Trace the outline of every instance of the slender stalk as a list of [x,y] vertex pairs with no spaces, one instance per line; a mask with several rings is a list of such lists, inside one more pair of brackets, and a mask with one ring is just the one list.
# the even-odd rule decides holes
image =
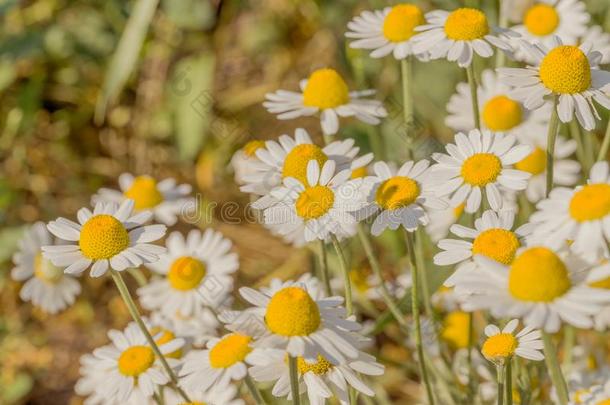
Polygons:
[[425,387],[429,405],[434,405],[435,402],[430,381],[429,381],[422,343],[422,339],[420,315],[419,300],[419,278],[416,263],[415,252],[412,234],[405,230],[408,255],[412,279],[412,290],[411,294],[412,308],[412,312],[415,325],[415,331],[416,347],[418,355],[420,373]]
[[138,268],[128,268],[127,270],[137,283],[139,287],[141,287],[147,284],[147,280],[142,271]]
[[472,354],[474,343],[474,312],[468,312],[468,340],[467,353],[468,375],[468,397],[471,401],[475,393],[474,383],[475,379],[475,370],[473,365]]
[[330,280],[328,268],[327,256],[326,251],[325,244],[323,240],[319,240],[318,251],[318,255],[320,271],[321,279],[325,289],[327,296],[331,296],[332,292],[330,284]]
[[153,338],[143,321],[139,313],[135,303],[120,273],[115,270],[111,269],[111,275],[123,300],[125,303],[133,319],[141,330],[156,356],[160,361],[162,365],[169,377],[172,387],[179,393],[182,398],[188,402],[192,402],[187,395],[178,385],[178,380]]
[[256,404],[259,405],[265,405],[266,403],[257,387],[256,386],[250,375],[246,373],[245,379],[244,380],[247,387]]
[[332,242],[338,256],[340,264],[344,279],[345,289],[345,295],[347,316],[351,316],[353,313],[353,305],[351,283],[348,265],[342,249],[340,244],[338,240],[335,235],[332,235]]
[[[504,0],[497,0],[498,22],[498,26],[501,28],[507,28],[508,24],[508,20],[507,11],[509,10],[505,10],[507,5]],[[496,68],[503,67],[505,64],[506,56],[504,52],[498,49],[496,52],[496,59],[495,64]]]
[[572,366],[573,356],[572,350],[575,344],[576,336],[576,331],[574,327],[570,325],[564,325],[564,343],[563,347],[564,359],[563,365],[566,372],[569,372]]
[[422,292],[425,313],[429,320],[434,321],[434,314],[431,302],[431,298],[426,265],[424,258],[424,239],[425,233],[422,228],[417,230],[415,239],[416,257],[416,264],[419,270],[421,280]]
[[479,105],[477,89],[477,84],[475,78],[474,68],[474,64],[472,62],[467,68],[467,77],[470,89],[473,113],[474,124],[476,129],[481,130]]
[[553,186],[553,170],[554,156],[555,142],[559,126],[559,120],[557,110],[558,98],[555,94],[554,98],[551,115],[548,128],[547,139],[546,164],[546,196],[548,197]]
[[542,335],[544,346],[545,359],[550,375],[553,384],[556,390],[560,405],[567,405],[569,400],[567,386],[558,362],[557,355],[551,337],[548,333],[543,331]]
[[602,144],[598,155],[597,160],[598,162],[606,159],[607,154],[610,147],[610,118],[609,120],[606,129]]
[[413,159],[413,149],[414,135],[413,133],[414,121],[413,96],[412,91],[412,59],[410,56],[401,60],[402,93],[403,111],[404,122],[406,130],[407,158],[411,160]]
[[300,398],[298,377],[297,358],[292,356],[288,357],[289,368],[290,382],[292,397],[292,401],[294,405],[300,405]]
[[570,134],[575,141],[577,146],[576,153],[577,158],[580,163],[585,171],[589,171],[587,170],[588,165],[581,132],[579,128],[577,120],[573,120],[569,125],[570,130]]
[[502,365],[498,365],[496,366],[497,376],[497,405],[503,405],[504,393],[504,366]]
[[509,405],[513,405],[513,400],[512,377],[512,358],[508,358],[507,361],[505,371],[505,376],[506,384],[505,382],[506,398],[506,404]]

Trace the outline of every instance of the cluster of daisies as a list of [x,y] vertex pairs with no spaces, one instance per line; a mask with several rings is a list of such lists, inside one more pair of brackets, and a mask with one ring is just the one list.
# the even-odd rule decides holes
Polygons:
[[[558,404],[610,404],[610,375],[606,360],[597,361],[576,330],[605,332],[610,325],[610,168],[606,158],[610,141],[610,127],[595,160],[590,146],[602,109],[610,109],[610,73],[599,66],[610,62],[610,35],[592,24],[583,2],[576,0],[541,0],[529,2],[501,0],[499,26],[492,26],[483,12],[472,8],[425,11],[407,3],[359,14],[346,27],[350,47],[369,50],[373,59],[391,55],[402,65],[404,118],[413,119],[408,65],[445,59],[466,70],[467,82],[460,83],[446,105],[446,125],[456,133],[443,150],[421,158],[409,150],[406,163],[376,161],[372,153],[362,153],[353,139],[341,138],[340,118],[353,117],[374,126],[389,115],[373,90],[351,91],[343,77],[331,68],[318,69],[299,84],[300,91],[279,90],[266,96],[265,107],[283,121],[305,116],[319,116],[324,143],[319,145],[302,127],[275,140],[252,140],[235,153],[231,163],[242,192],[249,193],[263,226],[293,247],[311,247],[320,256],[315,276],[307,274],[295,281],[274,280],[260,289],[243,287],[234,293],[234,276],[240,265],[229,240],[212,229],[167,233],[167,229],[196,206],[189,186],[145,176],[120,175],[120,190],[102,189],[92,198],[93,210],[84,207],[76,213],[77,222],[63,218],[31,226],[15,256],[14,279],[24,282],[20,297],[53,314],[71,305],[80,291],[79,276],[87,270],[93,278],[110,273],[135,320],[122,331],[108,331],[109,343],[84,356],[76,391],[91,404],[237,404],[242,391],[260,405],[283,397],[297,404],[305,397],[314,405],[336,397],[341,404],[356,404],[359,397],[373,397],[384,368],[370,352],[376,347],[373,339],[392,320],[399,324],[399,343],[413,351],[424,402],[436,404],[485,403],[540,403],[551,396]],[[372,238],[386,232],[405,240],[407,258],[393,278],[382,271]],[[451,274],[435,292],[430,290],[425,251],[427,244],[435,244],[433,263]],[[140,281],[136,298],[148,315],[141,317],[122,278],[126,271]],[[345,249],[352,239],[359,240],[369,264],[358,264]],[[494,67],[477,72],[472,61],[495,56]],[[555,333],[564,332],[560,366]],[[338,266],[330,266],[329,245],[335,250]],[[546,360],[546,373],[541,375],[534,362]],[[151,278],[142,277],[141,265],[150,270]],[[385,306],[390,318],[378,316]],[[412,302],[410,316],[404,302]]]

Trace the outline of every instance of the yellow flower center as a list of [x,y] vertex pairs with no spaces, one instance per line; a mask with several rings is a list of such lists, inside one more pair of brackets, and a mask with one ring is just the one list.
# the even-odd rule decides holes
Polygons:
[[581,404],[584,402],[583,397],[589,394],[591,390],[587,389],[579,389],[575,391],[573,395],[574,402],[577,404]]
[[514,233],[508,230],[499,228],[492,228],[482,232],[474,239],[472,251],[473,255],[480,254],[506,265],[510,264],[514,258],[516,252],[520,245],[518,238]]
[[469,341],[469,315],[465,312],[459,311],[455,311],[448,314],[443,321],[443,327],[441,333],[441,338],[449,344],[454,349],[467,348]]
[[156,180],[149,176],[137,176],[134,180],[130,188],[123,193],[126,198],[134,200],[136,210],[142,210],[151,208],[156,206],[163,201],[163,196],[158,189]]
[[300,375],[302,375],[308,372],[312,372],[317,375],[325,375],[333,366],[330,362],[320,355],[317,356],[317,361],[312,363],[307,362],[302,356],[297,357],[297,367]]
[[517,339],[511,333],[501,333],[487,338],[482,347],[482,352],[485,357],[490,360],[507,358],[513,355],[518,345]]
[[239,362],[243,362],[246,357],[252,350],[250,344],[252,337],[236,333],[223,337],[210,351],[209,355],[210,365],[214,368],[227,368]]
[[321,168],[328,159],[327,155],[323,152],[321,148],[316,145],[310,144],[301,144],[294,147],[286,156],[282,170],[282,178],[292,177],[300,181],[303,185],[308,185],[306,177],[308,161],[312,160],[316,160]]
[[308,220],[319,218],[328,212],[333,205],[335,197],[333,192],[329,187],[318,185],[316,186],[307,188],[301,192],[296,202],[296,213],[302,218]]
[[155,358],[153,350],[147,346],[132,346],[121,353],[118,362],[118,368],[121,374],[130,377],[136,377],[143,373],[153,365]]
[[515,164],[515,168],[532,174],[533,175],[537,175],[543,173],[546,169],[546,153],[541,147],[536,147],[533,152],[523,159]]
[[306,86],[303,92],[303,101],[305,106],[315,107],[322,109],[334,108],[349,103],[349,92],[348,87],[344,80],[335,70],[326,68],[317,70],[312,73],[309,78]]
[[462,203],[457,206],[453,208],[453,213],[455,218],[458,219],[460,218],[464,211],[465,207],[465,203]]
[[539,72],[541,80],[546,87],[555,93],[562,94],[569,94],[580,93],[588,89],[591,84],[591,68],[587,57],[577,46],[563,45],[555,48],[548,53],[541,62]]
[[379,187],[376,192],[375,198],[378,205],[386,210],[393,210],[409,206],[410,205],[415,202],[420,193],[420,189],[418,183],[409,177],[395,176],[384,181]]
[[489,32],[489,27],[487,19],[484,13],[479,10],[471,8],[459,8],[451,13],[447,18],[444,28],[446,34],[449,39],[467,41],[484,38]]
[[[160,334],[160,336],[156,338],[155,342],[159,345],[165,344],[175,339],[176,338],[175,334],[171,331],[163,328],[156,327],[151,330],[151,334],[155,337]],[[178,359],[182,357],[182,351],[183,350],[179,349],[175,351],[164,355],[164,357],[169,358],[173,358]]]
[[593,288],[604,289],[609,289],[610,291],[610,277],[609,277],[593,282],[589,283],[589,286]]
[[38,252],[34,258],[34,275],[39,279],[47,283],[51,284],[55,284],[61,280],[63,276],[63,269],[55,266],[48,260],[43,257],[41,252]]
[[352,171],[351,178],[353,179],[362,178],[366,176],[367,174],[367,167],[365,166],[363,166]]
[[265,147],[265,142],[261,140],[252,140],[245,144],[242,149],[244,153],[247,157],[254,157],[257,150]]
[[495,181],[499,175],[502,169],[502,165],[500,160],[496,155],[489,153],[477,153],[466,159],[463,164],[461,170],[461,175],[465,182],[473,186],[484,186]]
[[206,265],[198,259],[188,256],[184,256],[175,260],[172,264],[168,273],[167,277],[171,287],[177,290],[184,291],[191,290],[199,286],[200,283],[206,274]]
[[420,8],[411,4],[399,4],[401,5],[394,6],[384,20],[383,29],[383,34],[388,41],[395,42],[402,42],[411,38],[415,33],[415,27],[416,27],[425,23],[424,14]]
[[509,291],[514,298],[524,301],[541,302],[551,302],[557,298],[564,295],[571,287],[571,282],[568,271],[564,263],[554,252],[547,248],[543,247],[534,247],[526,250],[515,258],[510,268],[509,277]]
[[352,284],[359,292],[364,293],[369,290],[371,286],[369,282],[369,278],[371,274],[371,270],[367,267],[361,267],[350,270],[349,274],[350,280]]
[[546,4],[536,4],[528,9],[525,14],[523,21],[525,26],[530,33],[537,36],[546,36],[554,32],[558,27],[560,20],[559,15],[553,6]]
[[521,124],[523,112],[521,105],[517,102],[503,95],[499,95],[494,97],[487,101],[483,108],[482,117],[485,124],[491,131],[507,131]]
[[610,213],[610,184],[603,183],[586,185],[576,192],[573,196],[570,202],[569,209],[571,217],[576,221],[581,222],[596,220],[603,218]]
[[298,287],[286,287],[276,293],[271,299],[267,307],[265,318],[266,323],[268,327],[273,333],[284,336],[306,336],[311,334],[317,330],[321,323],[321,318],[318,306],[308,293],[308,292]]
[[104,214],[91,217],[82,227],[80,235],[79,246],[84,256],[93,260],[109,259],[126,249],[129,245],[129,236],[127,231],[123,224],[113,216]]

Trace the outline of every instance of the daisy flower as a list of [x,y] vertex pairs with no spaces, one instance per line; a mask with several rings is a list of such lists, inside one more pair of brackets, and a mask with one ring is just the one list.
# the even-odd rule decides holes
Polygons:
[[456,207],[450,207],[440,210],[427,210],[429,221],[426,227],[426,232],[433,243],[436,243],[447,236],[450,228],[454,224],[459,221],[464,211],[465,206],[464,202]]
[[461,133],[455,134],[455,144],[446,145],[447,154],[435,153],[431,157],[438,163],[431,167],[431,183],[436,184],[436,193],[440,196],[450,196],[449,205],[454,208],[465,202],[465,211],[470,214],[477,211],[481,205],[483,190],[491,208],[497,211],[503,207],[503,198],[499,190],[508,190],[519,191],[525,189],[530,174],[522,171],[513,169],[513,165],[527,156],[531,151],[531,147],[527,145],[515,145],[516,140],[514,136],[494,133],[487,131],[472,130],[467,135]]
[[247,184],[246,179],[249,175],[256,173],[256,169],[260,161],[260,159],[256,156],[256,152],[260,149],[265,148],[265,141],[259,140],[251,140],[245,144],[242,148],[236,151],[231,159],[230,163],[235,176],[235,182],[239,185]]
[[610,109],[610,99],[604,90],[610,83],[610,72],[598,70],[598,65],[601,59],[601,54],[591,48],[591,44],[586,43],[579,46],[571,45],[565,45],[555,36],[549,47],[539,44],[531,44],[525,41],[520,42],[522,47],[533,59],[535,66],[529,66],[525,68],[497,68],[505,83],[513,87],[509,95],[523,102],[527,109],[534,110],[541,107],[545,102],[545,96],[552,95],[558,97],[557,112],[560,120],[565,123],[570,122],[575,114],[581,126],[587,130],[595,129],[596,119],[600,119],[593,102],[594,100],[606,109]]
[[589,43],[593,44],[593,48],[602,54],[602,57],[599,63],[603,65],[610,63],[610,33],[605,32],[601,26],[595,25],[590,27],[589,27],[585,33],[582,37],[580,41],[582,43]]
[[[497,74],[492,70],[487,69],[482,72],[480,84],[477,88],[479,107],[481,114],[481,128],[496,132],[501,132],[517,136],[524,133],[541,133],[546,134],[549,116],[550,106],[546,105],[534,111],[529,111],[519,102],[509,97],[510,87],[499,80]],[[447,105],[448,115],[445,120],[445,124],[456,131],[469,131],[475,129],[472,106],[472,99],[469,84],[462,82],[457,85],[457,93],[452,95]]]
[[[380,58],[392,53],[395,59],[403,59],[410,55],[414,55],[411,38],[416,34],[415,28],[426,23],[423,12],[418,6],[411,4],[399,4],[392,7],[387,7],[382,10],[365,11],[348,23],[349,31],[345,34],[347,38],[354,39],[350,44],[351,48],[372,50],[371,57]],[[425,55],[415,54],[420,59]]]
[[167,316],[189,317],[199,315],[207,306],[216,308],[227,299],[233,288],[232,274],[237,270],[239,265],[237,254],[231,252],[232,244],[230,240],[223,237],[221,233],[211,229],[206,229],[203,233],[198,230],[191,230],[186,238],[178,231],[173,232],[168,236],[166,244],[167,252],[161,255],[158,261],[145,266],[164,277],[154,279],[137,291],[142,305],[145,309],[160,311]]
[[[608,259],[604,258],[588,272],[586,281],[590,287],[605,290],[610,290],[610,262]],[[595,329],[601,332],[605,331],[610,324],[610,306],[605,306],[599,313],[595,314]]]
[[[356,358],[337,363],[334,363],[319,354],[315,360],[310,361],[302,357],[297,357],[297,369],[300,395],[306,393],[311,404],[324,404],[327,400],[334,396],[338,399],[340,404],[345,405],[349,404],[349,388],[353,388],[360,393],[367,396],[375,396],[374,391],[359,378],[359,374],[369,376],[379,376],[384,374],[384,366],[376,362],[374,357],[359,350]],[[287,397],[291,400],[289,368],[285,352],[277,349],[266,349],[259,352],[251,358],[252,366],[249,371],[254,379],[261,382],[274,382],[272,394],[277,397]]]
[[[458,285],[461,277],[478,269],[472,258],[476,255],[482,255],[488,258],[507,265],[513,261],[518,248],[524,244],[525,237],[531,232],[531,226],[527,223],[513,230],[515,215],[515,211],[505,210],[498,212],[488,210],[483,213],[481,218],[477,218],[474,222],[474,229],[458,224],[451,226],[451,232],[461,239],[443,239],[437,244],[442,251],[434,255],[434,263],[441,266],[452,265],[458,265],[455,271],[443,284],[450,287]],[[469,241],[463,239],[471,239]]]
[[53,238],[43,222],[37,222],[28,229],[19,243],[19,250],[13,256],[14,267],[10,273],[13,280],[21,282],[25,281],[20,291],[19,295],[22,300],[27,302],[31,301],[36,306],[49,313],[54,314],[65,309],[74,303],[75,297],[79,295],[81,291],[80,283],[73,277],[64,274],[63,269],[54,265],[47,259],[43,257],[41,247],[54,244]]
[[82,208],[77,212],[78,223],[60,217],[47,225],[48,230],[57,237],[73,244],[42,246],[43,256],[50,260],[55,266],[64,267],[67,274],[79,274],[91,266],[90,276],[98,277],[106,273],[109,268],[119,271],[157,261],[165,248],[148,243],[158,240],[165,235],[166,225],[144,225],[152,216],[151,211],[143,211],[133,215],[134,201],[128,198],[119,205],[115,203],[97,203],[92,213],[88,208]]
[[425,17],[427,24],[416,27],[415,30],[421,32],[411,38],[414,53],[421,53],[428,52],[432,59],[446,58],[450,61],[456,61],[460,67],[468,67],[473,61],[473,52],[484,58],[490,58],[493,54],[492,45],[504,51],[511,52],[512,48],[509,42],[509,38],[518,35],[509,30],[490,26],[486,16],[482,11],[472,8],[460,8],[450,12],[442,10],[437,10],[427,13]]
[[493,363],[503,365],[515,355],[527,359],[537,361],[543,360],[544,356],[541,351],[543,348],[543,343],[541,339],[541,332],[531,327],[525,327],[520,332],[515,335],[514,333],[519,323],[518,319],[511,319],[502,330],[492,324],[485,327],[484,332],[487,337],[482,346],[481,351],[485,358]]
[[303,116],[310,116],[320,113],[321,127],[324,134],[333,135],[339,131],[339,117],[349,117],[353,116],[367,124],[376,125],[380,123],[380,118],[387,117],[387,112],[380,101],[363,98],[375,94],[375,90],[354,91],[350,92],[345,81],[334,69],[324,68],[313,71],[308,79],[300,81],[300,92],[281,90],[266,95],[266,100],[263,104],[270,113],[277,114],[278,119],[283,120],[292,119]]
[[488,309],[495,318],[512,317],[522,319],[525,325],[542,329],[550,333],[558,332],[563,321],[578,328],[587,329],[593,326],[593,315],[610,303],[610,292],[593,288],[587,285],[583,276],[590,267],[581,258],[565,252],[557,253],[545,246],[531,246],[520,250],[511,264],[508,266],[480,255],[474,256],[479,266],[477,272],[463,277],[464,288],[468,288],[471,294],[463,304],[464,310]]
[[593,261],[603,253],[608,253],[607,245],[610,241],[610,174],[608,162],[598,162],[591,169],[589,179],[586,185],[573,188],[558,187],[553,189],[547,199],[540,201],[537,205],[537,210],[529,219],[535,227],[531,238],[532,242],[540,243],[544,241],[556,249],[566,245],[568,241],[573,241],[570,245],[570,249],[580,254],[591,257]]
[[359,212],[358,217],[367,217],[378,213],[371,227],[371,233],[376,236],[381,234],[387,228],[395,230],[402,225],[408,232],[413,232],[421,225],[425,226],[428,222],[428,217],[424,207],[435,209],[442,209],[447,207],[446,203],[435,196],[428,184],[428,171],[429,163],[426,159],[416,163],[411,160],[403,164],[398,170],[394,170],[386,162],[376,162],[373,167],[375,175],[365,178],[366,186],[369,190],[364,191],[368,194],[367,205]]
[[157,325],[161,328],[171,331],[178,337],[182,338],[191,346],[199,348],[203,347],[207,341],[218,336],[218,329],[220,324],[212,311],[206,308],[192,316],[183,316],[179,312],[169,316],[159,311],[152,312],[149,317],[153,325]]
[[282,186],[271,191],[270,195],[274,202],[268,207],[258,201],[251,205],[257,209],[262,209],[264,223],[278,233],[299,245],[319,239],[328,240],[331,235],[336,235],[339,239],[354,235],[357,221],[351,213],[363,207],[365,203],[364,187],[362,179],[348,181],[351,175],[349,169],[335,173],[336,163],[330,160],[321,165],[315,160],[310,160],[307,166],[307,176],[305,184],[292,176],[285,178]]
[[169,226],[174,225],[177,221],[177,217],[185,213],[194,208],[194,199],[188,196],[193,188],[187,184],[177,185],[175,179],[171,178],[166,179],[159,182],[152,177],[146,175],[134,177],[131,173],[124,173],[119,176],[118,181],[120,190],[101,188],[92,198],[92,204],[96,204],[99,202],[112,202],[120,204],[127,199],[134,199],[134,208],[136,212],[148,210],[153,212],[155,220]]
[[582,403],[585,405],[605,405],[610,403],[610,381],[606,381],[601,385],[591,387],[588,393],[579,395],[582,397]]

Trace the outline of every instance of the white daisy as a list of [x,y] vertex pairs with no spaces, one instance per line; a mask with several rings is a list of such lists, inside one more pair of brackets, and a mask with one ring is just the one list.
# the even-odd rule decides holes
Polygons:
[[522,319],[525,325],[535,328],[541,328],[550,333],[556,332],[560,329],[562,321],[579,328],[587,329],[593,326],[593,315],[600,311],[604,306],[610,304],[610,292],[589,287],[584,279],[589,266],[581,258],[565,252],[557,253],[545,246],[533,246],[519,250],[510,267],[480,255],[474,256],[479,265],[478,271],[462,278],[464,288],[468,288],[471,294],[463,305],[465,310],[488,309],[495,318],[512,317]]
[[80,283],[73,277],[64,274],[63,269],[55,266],[47,259],[43,257],[41,247],[55,243],[43,222],[37,222],[28,229],[23,237],[19,242],[19,249],[13,256],[14,267],[10,273],[14,281],[25,282],[21,288],[19,295],[22,300],[27,302],[31,301],[36,306],[49,313],[54,314],[65,309],[74,303],[75,297],[79,295],[81,291]]
[[[83,405],[118,405],[118,401],[110,400],[105,397],[105,393],[99,389],[106,379],[108,375],[104,368],[99,367],[99,361],[93,354],[87,353],[80,357],[80,366],[79,371],[80,377],[76,382],[74,388],[75,393],[80,396],[85,398]],[[99,349],[107,350],[111,350],[113,346],[107,345]],[[128,404],[131,405],[138,405],[136,404]]]
[[582,395],[582,403],[585,405],[605,405],[610,403],[610,381],[606,380],[602,385],[591,387],[591,388],[588,394]]
[[421,53],[428,52],[432,59],[446,58],[450,61],[456,61],[460,67],[468,67],[473,61],[473,52],[484,58],[490,58],[493,54],[492,45],[503,51],[509,52],[513,50],[509,42],[509,38],[519,35],[509,30],[490,26],[486,16],[482,11],[471,8],[460,8],[450,12],[439,9],[425,14],[427,24],[416,27],[416,31],[421,32],[411,38],[414,53]]
[[411,39],[416,33],[415,28],[426,23],[423,12],[418,6],[411,4],[399,4],[392,7],[387,7],[382,10],[365,11],[348,23],[349,31],[345,34],[347,38],[354,39],[350,44],[350,48],[361,49],[372,49],[371,57],[380,58],[392,53],[395,59],[403,59],[410,55],[425,59],[425,55],[420,54],[414,55]]
[[607,162],[598,162],[591,169],[589,179],[586,185],[577,187],[573,189],[562,187],[554,188],[547,199],[540,201],[537,205],[537,210],[529,219],[535,227],[531,238],[532,242],[539,243],[545,242],[556,249],[566,245],[568,241],[574,241],[570,245],[570,249],[588,257],[593,261],[600,257],[602,253],[608,253],[607,245],[610,241],[610,170]]
[[496,211],[503,208],[503,197],[500,192],[501,189],[517,191],[525,189],[530,174],[522,171],[513,169],[513,165],[527,156],[531,151],[531,147],[527,145],[515,145],[516,140],[514,136],[494,133],[487,131],[471,130],[467,136],[462,133],[455,134],[455,144],[446,145],[447,154],[435,153],[431,157],[438,163],[431,167],[431,184],[436,185],[436,193],[440,196],[450,196],[449,205],[454,208],[465,202],[465,212],[470,213],[476,212],[481,204],[483,190],[491,208]]
[[426,232],[433,243],[436,243],[447,236],[450,228],[454,224],[459,221],[464,211],[465,206],[464,202],[456,207],[451,207],[441,210],[427,210],[429,221],[426,227]]
[[207,308],[192,316],[183,316],[178,313],[168,316],[159,311],[154,312],[149,316],[151,323],[158,326],[171,331],[178,337],[182,338],[191,346],[199,348],[203,347],[207,341],[218,336],[218,329],[221,325],[212,311]]
[[115,203],[96,203],[93,213],[87,208],[81,208],[77,214],[79,224],[61,217],[46,225],[50,232],[60,239],[76,243],[41,247],[45,258],[50,260],[56,266],[65,267],[64,272],[68,274],[79,274],[92,265],[90,276],[98,277],[106,273],[109,268],[119,271],[132,267],[137,267],[144,263],[154,262],[159,259],[159,255],[165,252],[165,248],[150,244],[164,236],[166,229],[166,225],[142,225],[148,222],[152,215],[151,211],[143,211],[133,216],[134,201],[128,198],[119,205]]
[[545,97],[551,95],[558,97],[557,112],[560,120],[565,123],[570,122],[575,114],[581,126],[587,130],[595,129],[596,119],[600,119],[593,102],[594,100],[605,108],[610,110],[610,99],[603,90],[610,84],[610,72],[600,71],[598,67],[602,55],[591,48],[591,44],[586,43],[579,46],[565,45],[555,36],[549,47],[539,44],[531,44],[525,41],[519,41],[522,47],[533,59],[535,66],[529,66],[525,68],[499,68],[498,72],[503,76],[502,81],[513,87],[509,95],[517,100],[521,100],[526,108],[532,110],[540,108],[545,102]]
[[425,226],[428,222],[428,217],[424,207],[434,209],[443,209],[447,207],[446,203],[435,196],[428,183],[428,171],[429,163],[426,159],[416,163],[412,161],[405,162],[397,171],[384,162],[376,162],[373,167],[375,175],[365,178],[366,189],[362,190],[367,194],[367,205],[357,214],[358,218],[364,218],[378,213],[371,227],[371,233],[376,236],[381,234],[387,228],[394,230],[402,225],[408,232],[413,232],[421,225]]
[[[593,266],[590,272],[588,273],[586,281],[590,287],[599,289],[610,290],[610,261],[604,257],[600,262]],[[610,306],[606,306],[595,315],[595,329],[601,332],[605,331],[610,325]]]
[[597,25],[592,25],[594,26],[589,27],[585,33],[580,40],[581,43],[589,43],[593,44],[593,48],[602,54],[602,57],[600,63],[604,65],[610,63],[610,33],[605,32],[603,28]]
[[266,94],[266,100],[263,104],[270,113],[277,114],[278,119],[283,120],[292,119],[303,116],[310,116],[320,113],[321,127],[324,134],[333,135],[339,131],[339,117],[349,117],[353,116],[367,124],[376,125],[380,123],[380,118],[387,117],[387,112],[380,101],[363,98],[376,94],[374,90],[354,91],[350,92],[344,80],[335,70],[328,68],[315,70],[307,79],[300,82],[301,92],[282,90]]
[[543,348],[543,343],[541,339],[541,332],[531,327],[527,326],[515,335],[514,333],[519,323],[518,319],[511,319],[502,330],[492,324],[486,326],[484,332],[487,338],[483,344],[481,350],[482,354],[490,361],[497,364],[504,364],[508,361],[515,355],[522,358],[537,361],[543,360],[544,356],[541,351]]
[[137,291],[142,305],[146,310],[157,310],[170,317],[184,317],[197,316],[207,307],[215,308],[225,304],[233,288],[233,281],[232,274],[237,270],[239,265],[237,253],[231,253],[232,243],[219,232],[212,229],[206,229],[203,233],[198,230],[191,230],[186,238],[178,231],[173,232],[168,236],[166,244],[167,252],[161,255],[157,262],[147,264],[146,266],[163,277],[154,279]]
[[265,147],[265,141],[259,140],[251,140],[245,144],[242,148],[236,151],[232,157],[230,162],[235,176],[235,182],[239,185],[243,185],[247,183],[246,179],[248,176],[257,172],[258,165],[260,161],[256,155],[256,151]]
[[119,176],[118,181],[120,190],[101,188],[92,198],[93,206],[99,202],[114,202],[119,204],[128,199],[135,200],[134,208],[136,212],[148,210],[153,212],[155,220],[169,226],[174,225],[177,221],[177,217],[188,213],[194,209],[194,199],[188,196],[193,188],[187,184],[177,185],[175,179],[168,178],[159,182],[152,177],[146,175],[134,177],[131,173],[124,173]]
[[[215,386],[211,387],[206,391],[199,390],[193,391],[186,391],[186,393],[193,402],[190,403],[193,405],[207,404],[210,405],[246,405],[246,402],[242,399],[238,398],[238,390],[235,384],[231,384],[227,386]],[[184,399],[175,391],[171,389],[166,389],[164,392],[165,405],[185,405]]]

